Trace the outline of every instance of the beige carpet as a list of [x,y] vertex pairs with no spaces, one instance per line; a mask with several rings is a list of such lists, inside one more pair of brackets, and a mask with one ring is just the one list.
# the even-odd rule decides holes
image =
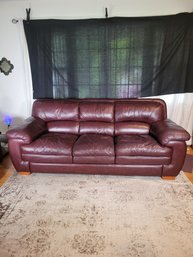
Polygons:
[[193,257],[193,187],[183,174],[179,175],[175,181],[164,181],[158,178],[107,176],[48,174],[33,174],[27,177],[15,175],[0,189],[0,257],[86,257],[90,256],[105,257]]

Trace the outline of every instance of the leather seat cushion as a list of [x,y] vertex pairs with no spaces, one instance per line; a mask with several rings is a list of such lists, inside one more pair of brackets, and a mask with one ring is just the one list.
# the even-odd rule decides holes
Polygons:
[[115,138],[115,151],[117,156],[140,156],[161,157],[171,157],[172,152],[171,148],[161,146],[154,138],[149,135],[120,135]]
[[22,154],[45,155],[57,155],[72,156],[72,149],[74,144],[78,137],[77,135],[68,134],[56,133],[48,133],[43,135],[28,145],[24,145],[20,148],[22,149]]
[[96,163],[103,164],[113,164],[115,160],[114,151],[114,146],[113,137],[107,135],[87,134],[85,135],[80,136],[76,143],[75,143],[73,151],[73,156],[74,154],[73,161],[75,163],[88,163],[92,164]]
[[89,134],[85,134],[80,136],[74,145],[73,152],[73,156],[114,156],[114,146],[113,137],[108,135]]

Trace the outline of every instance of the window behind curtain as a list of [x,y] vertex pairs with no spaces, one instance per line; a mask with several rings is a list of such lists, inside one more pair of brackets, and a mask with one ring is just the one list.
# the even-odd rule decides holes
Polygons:
[[193,66],[193,31],[192,14],[181,14],[168,16],[139,18],[119,18],[99,19],[77,20],[33,20],[29,22],[24,21],[24,26],[29,52],[31,65],[34,95],[35,98],[130,98],[135,97],[174,93],[192,92]]

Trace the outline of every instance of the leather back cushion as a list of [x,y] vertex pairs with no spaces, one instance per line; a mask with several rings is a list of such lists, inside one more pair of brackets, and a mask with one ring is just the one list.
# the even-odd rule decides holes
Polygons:
[[79,106],[80,116],[80,120],[83,121],[95,121],[110,122],[114,122],[114,104],[110,102],[81,102]]
[[32,116],[41,118],[42,119],[47,122],[51,121],[64,120],[69,121],[74,120],[74,121],[78,120],[78,101],[73,101],[55,100],[38,100],[34,102],[32,110]]
[[115,123],[115,133],[116,137],[118,135],[135,134],[149,134],[150,125],[148,123],[140,122],[119,122]]
[[165,111],[165,107],[162,102],[156,101],[146,101],[132,100],[134,101],[122,102],[116,102],[115,105],[115,122],[120,122],[133,121],[149,123],[150,124],[157,121],[162,120],[164,119],[166,114]]
[[80,118],[80,134],[96,134],[111,135],[111,137],[114,133],[114,104],[110,102],[83,102],[79,104]]
[[80,132],[78,132],[82,135],[85,134],[97,134],[108,135],[113,136],[114,134],[114,123],[102,122],[98,122],[90,121],[88,122],[80,122]]
[[63,133],[74,134],[78,135],[79,131],[79,122],[77,121],[49,121],[51,122],[47,122],[47,127],[49,132],[58,132]]

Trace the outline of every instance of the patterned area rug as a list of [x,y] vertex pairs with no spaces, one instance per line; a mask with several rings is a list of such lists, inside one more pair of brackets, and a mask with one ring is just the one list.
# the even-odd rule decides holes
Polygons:
[[182,173],[173,181],[165,181],[160,178],[142,177],[103,176],[85,175],[45,174],[33,174],[29,176],[20,176],[16,174],[10,178],[8,182],[0,188],[0,257],[86,257],[90,256],[107,257],[193,257],[193,187]]

